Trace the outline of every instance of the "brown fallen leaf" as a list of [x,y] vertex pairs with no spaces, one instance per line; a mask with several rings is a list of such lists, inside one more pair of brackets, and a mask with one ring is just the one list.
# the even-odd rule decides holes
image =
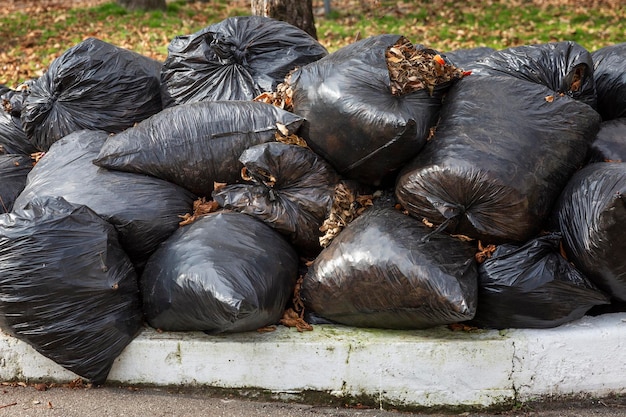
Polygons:
[[312,331],[313,327],[302,318],[291,308],[285,309],[285,311],[283,316],[280,321],[280,325],[281,324],[287,327],[295,327],[299,332],[308,331]]
[[180,226],[184,226],[192,223],[200,217],[216,211],[219,209],[219,204],[212,200],[208,201],[203,197],[194,201],[193,206],[193,213],[187,213],[178,217],[183,220],[179,223]]
[[479,330],[479,328],[474,326],[467,325],[462,323],[453,323],[446,326],[452,331],[460,331],[469,332],[477,330]]
[[493,253],[496,249],[496,245],[491,244],[484,246],[480,240],[478,242],[478,250],[475,256],[476,261],[480,264],[490,258]]
[[34,388],[38,391],[45,391],[49,388],[48,387],[45,383],[38,383],[34,385]]
[[262,327],[256,330],[259,333],[266,333],[273,332],[277,330],[277,327],[273,325],[271,325],[269,326]]

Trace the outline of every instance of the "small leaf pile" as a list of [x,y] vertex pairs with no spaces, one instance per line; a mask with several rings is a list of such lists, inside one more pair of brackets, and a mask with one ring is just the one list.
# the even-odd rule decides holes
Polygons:
[[396,95],[402,95],[423,89],[427,89],[431,95],[437,85],[444,84],[469,74],[445,61],[437,52],[431,49],[416,49],[406,37],[400,37],[398,41],[386,50],[386,57],[391,83],[391,94]]

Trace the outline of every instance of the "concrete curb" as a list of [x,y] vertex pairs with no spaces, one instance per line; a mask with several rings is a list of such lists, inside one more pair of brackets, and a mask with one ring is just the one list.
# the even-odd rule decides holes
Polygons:
[[[408,407],[487,407],[539,399],[549,396],[603,396],[626,393],[626,374],[623,370],[626,363],[626,312],[584,318],[553,329],[518,329],[502,331],[454,332],[445,327],[416,331],[392,331],[317,324],[312,332],[301,332],[280,326],[275,332],[211,336],[200,333],[159,333],[147,327],[117,358],[106,382],[122,384],[164,386],[179,385],[206,386],[213,388],[268,391],[278,396],[282,394],[297,396],[315,392],[338,397],[359,397],[383,404]],[[78,377],[39,354],[27,344],[0,332],[0,376],[1,380],[67,382]]]

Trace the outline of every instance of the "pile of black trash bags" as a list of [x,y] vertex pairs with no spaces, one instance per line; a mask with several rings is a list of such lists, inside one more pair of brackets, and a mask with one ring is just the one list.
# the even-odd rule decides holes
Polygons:
[[[91,37],[56,58],[42,76],[14,89],[2,85],[0,120],[0,204],[0,327],[66,368],[97,384],[104,383],[115,359],[146,324],[162,331],[245,332],[278,324],[286,308],[297,301],[307,322],[396,329],[420,329],[458,323],[481,328],[549,328],[589,315],[618,310],[626,299],[626,80],[626,42],[591,52],[571,41],[513,47],[498,51],[488,48],[439,52],[445,63],[463,69],[465,76],[441,85],[400,95],[391,94],[386,52],[401,36],[388,34],[360,40],[331,53],[308,34],[284,22],[256,16],[231,17],[198,32],[173,39],[163,63]],[[343,224],[329,243],[321,245],[322,227],[335,208],[341,186],[371,197],[373,202]],[[261,93],[275,90],[288,78],[294,106],[289,110],[254,99]],[[182,224],[199,202],[214,202],[214,210]],[[279,140],[297,135],[306,145]]]

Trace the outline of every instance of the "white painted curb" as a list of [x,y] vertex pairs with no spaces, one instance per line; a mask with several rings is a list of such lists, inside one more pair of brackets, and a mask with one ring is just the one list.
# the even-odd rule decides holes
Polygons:
[[[109,375],[108,382],[133,385],[143,384],[160,386],[179,385],[206,386],[215,388],[264,390],[276,393],[301,394],[312,391],[340,397],[366,397],[373,401],[407,407],[460,406],[484,407],[543,398],[547,396],[586,395],[601,397],[626,392],[626,313],[615,313],[582,319],[553,329],[517,329],[504,331],[454,332],[445,327],[415,331],[392,331],[325,325],[314,326],[314,331],[298,333],[295,329],[282,327],[271,333],[246,333],[212,336],[201,333],[159,333],[147,327],[118,357]],[[0,380],[70,382],[78,377],[39,354],[27,344],[0,332]]]

